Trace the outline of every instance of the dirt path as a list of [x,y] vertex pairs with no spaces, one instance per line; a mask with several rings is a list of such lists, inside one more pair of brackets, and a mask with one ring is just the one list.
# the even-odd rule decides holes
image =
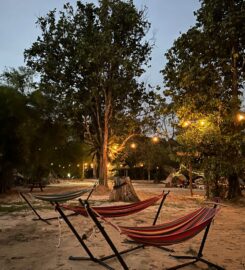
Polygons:
[[[14,211],[11,213],[0,212],[0,270],[73,270],[84,269],[89,270],[106,269],[92,262],[80,261],[71,261],[67,259],[70,255],[76,255],[80,256],[85,254],[79,244],[62,220],[59,226],[58,218],[52,222],[52,225],[48,225],[42,222],[36,222],[32,221],[33,215],[31,211],[22,209],[22,211]],[[245,270],[245,208],[241,206],[228,205],[228,207],[222,208],[211,228],[204,252],[204,256],[215,263],[220,265],[229,270]],[[194,198],[190,198],[188,190],[183,190],[173,189],[167,199],[159,219],[159,223],[175,218],[196,209],[204,200],[202,191],[195,192]],[[155,248],[148,247],[143,250],[138,250],[128,255],[124,256],[125,260],[131,269],[149,270],[150,269],[164,269],[175,265],[180,262],[168,256],[168,253]],[[72,222],[81,234],[85,232],[89,233],[93,232],[87,242],[89,247],[94,251],[97,256],[112,253],[106,245],[101,236],[97,232],[92,230],[93,226],[90,220],[82,217],[71,217]],[[113,219],[117,224],[126,225],[141,225],[151,224],[157,208],[157,206],[152,206],[140,213],[128,217]],[[163,185],[156,185],[143,182],[138,182],[133,185],[142,200],[155,194],[159,194],[163,190]],[[187,242],[174,246],[176,253],[184,253],[191,254],[198,249],[202,236],[201,234]],[[93,183],[91,181],[80,183],[62,183],[45,188],[46,193],[60,190],[73,190],[89,186]],[[120,250],[128,248],[128,244],[122,243],[125,238],[112,228],[104,225]],[[10,196],[0,197],[2,207],[7,203],[16,204],[16,208],[23,207],[18,196],[15,192]],[[108,195],[93,195],[91,200],[97,204],[104,204],[107,199]],[[47,207],[38,203],[42,208],[41,213],[46,216],[52,216],[57,214],[51,209],[46,209]],[[199,263],[195,266],[190,266],[182,269],[208,269],[206,265]],[[116,269],[122,269],[115,259],[107,262]],[[60,247],[56,247],[60,238]]]

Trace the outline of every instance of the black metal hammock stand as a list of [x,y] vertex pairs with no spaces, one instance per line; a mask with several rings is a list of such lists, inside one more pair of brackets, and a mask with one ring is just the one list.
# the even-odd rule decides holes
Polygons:
[[[170,255],[175,258],[180,259],[186,259],[190,260],[186,263],[181,264],[167,269],[170,270],[178,269],[195,263],[200,261],[206,264],[219,270],[224,270],[224,268],[213,263],[203,258],[203,251],[208,234],[212,221],[219,210],[217,207],[217,203],[214,203],[214,208],[202,207],[191,213],[171,222],[153,226],[135,227],[118,226],[109,221],[109,223],[121,233],[125,235],[134,241],[145,246],[151,246],[160,247],[172,245],[184,242],[192,238],[204,230],[205,230],[197,256],[180,256]],[[108,258],[116,257],[124,270],[130,269],[120,254],[109,236],[100,222],[98,218],[105,220],[106,218],[102,216],[90,206],[88,202],[79,200],[84,206],[88,214],[100,231],[106,241],[114,253],[113,255]],[[105,265],[106,269],[113,269],[109,265]]]
[[[84,206],[75,207],[73,206],[61,205],[57,202],[55,202],[56,208],[60,215],[66,223],[77,239],[85,251],[88,257],[78,257],[70,256],[69,259],[72,260],[89,260],[97,263],[109,269],[114,269],[104,262],[105,260],[111,259],[118,256],[121,257],[121,255],[138,249],[140,248],[144,248],[145,244],[141,244],[125,250],[119,252],[117,249],[113,249],[113,254],[99,258],[95,257],[91,250],[89,249],[84,240],[86,240],[86,235],[80,236],[76,229],[65,214],[62,209],[71,210],[75,212],[76,214],[80,214],[84,216],[90,216],[86,210]],[[156,202],[161,199],[158,209],[153,222],[153,226],[155,225],[159,216],[162,207],[165,200],[169,193],[169,191],[158,195],[146,200],[126,205],[106,206],[95,207],[96,213],[100,216],[107,217],[120,217],[130,215],[141,211],[152,205]],[[174,251],[167,248],[159,247],[168,251]],[[108,239],[109,243],[114,246],[110,239]],[[83,201],[79,200],[82,205],[83,205]],[[102,230],[98,227],[99,231]]]
[[[57,194],[50,194],[42,195],[44,194],[38,195],[40,194],[32,195],[34,194],[19,192],[20,195],[28,205],[36,216],[37,217],[32,219],[35,221],[42,221],[50,225],[49,221],[57,219],[57,215],[56,217],[43,218],[41,215],[33,205],[27,197],[28,194],[32,196],[34,198],[39,200],[48,202],[52,205],[54,206],[56,202],[65,202],[71,200],[76,199],[89,192],[88,197],[87,195],[86,201],[88,201],[88,200],[92,194],[97,184],[98,183],[95,183],[92,188],[83,189],[75,191]],[[78,214],[74,213],[73,213],[67,216],[73,216]]]

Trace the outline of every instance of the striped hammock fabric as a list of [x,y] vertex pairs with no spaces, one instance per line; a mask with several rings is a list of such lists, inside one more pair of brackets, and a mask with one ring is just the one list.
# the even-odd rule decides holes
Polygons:
[[[120,217],[130,215],[141,211],[154,204],[155,203],[164,196],[164,193],[161,194],[146,200],[130,204],[125,205],[109,206],[103,206],[95,207],[91,208],[95,211],[95,213],[98,217],[98,214],[106,218]],[[76,213],[87,217],[88,216],[87,212],[84,207],[80,206],[59,205],[64,209],[70,210]]]
[[81,190],[64,193],[56,194],[38,195],[31,195],[37,199],[50,202],[63,202],[77,198],[85,194],[86,193],[91,191],[91,189],[83,189]]
[[118,226],[121,233],[124,234],[136,242],[141,243],[145,245],[158,246],[166,246],[175,244],[183,242],[194,237],[208,226],[212,221],[219,209],[215,208],[202,207],[195,211],[171,222],[153,226],[137,227],[132,227]]

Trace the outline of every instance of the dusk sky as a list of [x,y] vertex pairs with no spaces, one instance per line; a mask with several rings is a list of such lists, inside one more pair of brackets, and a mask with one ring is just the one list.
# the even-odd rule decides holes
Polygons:
[[[40,33],[39,29],[35,23],[39,16],[44,16],[50,10],[54,9],[61,10],[64,3],[70,2],[75,6],[76,0],[67,1],[63,0],[0,0],[0,34],[1,38],[0,47],[0,73],[7,67],[12,67],[16,68],[24,64],[23,52],[35,41]],[[151,23],[151,29],[148,38],[155,37],[155,46],[152,53],[151,67],[144,76],[143,80],[154,85],[157,84],[162,84],[162,77],[159,71],[164,67],[165,61],[164,54],[172,45],[175,39],[179,36],[180,32],[184,32],[195,24],[195,18],[193,12],[200,8],[199,0],[133,0],[137,8],[148,7],[148,19]],[[84,2],[91,2],[98,3],[95,1],[81,1]]]

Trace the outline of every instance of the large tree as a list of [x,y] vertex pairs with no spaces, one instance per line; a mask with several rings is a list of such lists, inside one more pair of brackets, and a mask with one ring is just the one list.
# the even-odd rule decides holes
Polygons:
[[136,9],[132,1],[108,0],[100,0],[98,6],[89,3],[85,5],[78,0],[76,10],[69,4],[64,5],[64,10],[57,16],[55,11],[49,12],[46,17],[40,17],[38,21],[42,34],[25,53],[27,64],[35,70],[40,73],[41,86],[45,94],[51,96],[60,110],[77,128],[82,136],[91,143],[94,148],[99,164],[99,176],[101,184],[107,185],[107,174],[108,144],[112,129],[112,123],[118,122],[122,113],[126,114],[135,113],[141,110],[145,93],[144,85],[139,83],[137,79],[144,71],[143,66],[147,64],[151,48],[150,44],[144,39],[145,35],[149,28],[149,24],[145,18],[145,13]]
[[180,36],[166,55],[168,61],[166,66],[162,72],[166,83],[166,89],[165,94],[170,96],[173,102],[172,106],[178,118],[181,127],[178,139],[188,152],[200,151],[205,171],[209,173],[209,178],[219,177],[223,176],[228,178],[229,184],[229,199],[240,195],[238,180],[238,174],[242,168],[241,155],[242,129],[245,127],[236,121],[236,116],[241,106],[241,95],[243,90],[245,74],[244,64],[245,54],[244,50],[245,42],[245,29],[244,25],[245,13],[244,1],[203,0],[201,7],[196,13],[197,19],[196,25]]

